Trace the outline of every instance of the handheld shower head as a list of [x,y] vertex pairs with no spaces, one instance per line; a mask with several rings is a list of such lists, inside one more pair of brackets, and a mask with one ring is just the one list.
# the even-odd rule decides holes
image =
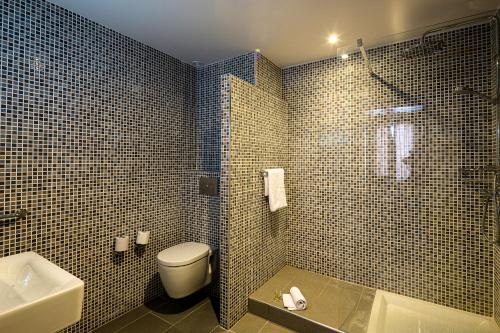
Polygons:
[[497,99],[491,97],[465,86],[459,86],[455,88],[453,92],[458,95],[471,95],[479,97],[479,98],[492,104],[497,104]]

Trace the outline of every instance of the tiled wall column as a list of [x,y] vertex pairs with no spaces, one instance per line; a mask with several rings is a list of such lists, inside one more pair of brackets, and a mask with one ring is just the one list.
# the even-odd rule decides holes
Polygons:
[[288,170],[288,110],[285,101],[233,76],[224,76],[222,83],[222,159],[221,182],[221,229],[227,235],[221,238],[224,258],[222,265],[222,281],[223,291],[221,297],[223,313],[221,318],[223,327],[231,327],[247,310],[248,296],[286,264],[286,231],[288,207],[271,214],[265,193],[261,170],[272,167],[282,167]]

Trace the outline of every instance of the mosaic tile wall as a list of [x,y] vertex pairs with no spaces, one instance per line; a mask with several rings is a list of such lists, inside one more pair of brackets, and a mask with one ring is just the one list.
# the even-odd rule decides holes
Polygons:
[[286,236],[288,209],[284,208],[275,213],[270,213],[267,199],[264,195],[264,188],[261,170],[272,167],[282,167],[288,170],[288,111],[286,103],[279,98],[235,77],[225,75],[222,90],[222,100],[223,110],[221,190],[221,229],[230,237],[222,237],[225,251],[229,248],[229,256],[224,259],[224,275],[222,282],[224,293],[222,301],[224,310],[221,319],[223,327],[230,327],[247,312],[248,296],[286,264]]
[[255,85],[256,68],[255,61],[255,53],[251,52],[243,55],[197,68],[196,77],[196,97],[197,151],[197,170],[202,171],[220,172],[220,152],[221,141],[220,137],[221,111],[220,91],[221,83],[221,76],[225,74],[231,74]]
[[[494,312],[494,317],[498,325],[500,326],[500,245],[494,246],[494,304],[493,308]],[[491,96],[498,98],[498,88],[496,83],[499,74],[497,68],[495,54],[499,53],[500,37],[498,30],[495,37],[495,33],[491,34],[492,55],[491,62],[491,69],[492,73],[491,78],[491,88],[490,92]],[[492,130],[493,136],[495,139],[496,125],[499,120],[499,114],[500,110],[499,106],[491,106],[491,112],[495,115]],[[495,142],[496,157],[499,158],[498,147]],[[492,30],[494,33],[497,28],[492,24]]]
[[[219,177],[220,165],[220,136],[221,110],[220,93],[221,75],[229,73],[251,83],[255,83],[255,58],[254,53],[249,53],[201,67],[196,68],[196,87],[195,91],[196,109],[196,166],[190,170],[188,180],[184,185],[184,202],[186,206],[184,219],[185,223],[184,236],[185,241],[195,241],[209,244],[216,249],[220,249],[219,238],[220,233],[219,226],[220,204],[219,196],[199,195],[199,183],[200,177]],[[218,271],[217,269],[211,292],[215,296],[219,295]]]
[[256,86],[262,90],[271,94],[283,100],[283,92],[282,71],[281,69],[260,53],[256,53]]
[[491,77],[490,25],[480,25],[438,35],[432,38],[442,38],[447,46],[442,52],[407,60],[400,55],[404,49],[419,42],[414,40],[376,48],[368,51],[374,70],[379,76],[371,79],[358,54],[354,54],[346,61],[335,58],[284,69],[284,93],[290,109],[290,244],[301,244],[301,252],[288,248],[288,262],[294,266],[362,284],[485,315],[492,315],[493,249],[480,235],[481,199],[479,191],[490,185],[481,186],[461,176],[460,167],[482,166],[492,163],[494,146],[491,128],[493,119],[491,110],[486,103],[474,97],[453,95],[455,86],[465,85],[484,92],[490,91]]
[[[0,166],[0,211],[8,212],[24,208],[30,213],[26,219],[0,225],[0,257],[26,251],[33,250],[85,281],[84,310],[82,320],[64,332],[88,332],[162,292],[157,272],[156,253],[183,240],[181,188],[189,174],[185,171],[195,168],[194,68],[179,61],[61,8],[41,0],[15,1],[5,0],[0,2],[0,63],[1,69]],[[112,256],[113,237],[117,235],[135,235],[138,229],[151,230],[151,242],[143,251],[128,251],[121,257]]]

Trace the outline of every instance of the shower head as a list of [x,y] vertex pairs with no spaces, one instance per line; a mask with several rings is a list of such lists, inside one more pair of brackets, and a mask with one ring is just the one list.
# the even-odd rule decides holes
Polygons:
[[468,87],[463,86],[459,86],[455,88],[453,92],[456,94],[461,95],[471,95],[479,97],[479,98],[492,104],[496,104],[497,103],[497,99],[496,98],[492,98],[486,95],[476,91]]
[[412,59],[418,57],[425,56],[429,56],[435,53],[444,49],[444,41],[440,40],[422,40],[419,44],[410,47],[404,50],[401,54],[401,56],[407,59]]

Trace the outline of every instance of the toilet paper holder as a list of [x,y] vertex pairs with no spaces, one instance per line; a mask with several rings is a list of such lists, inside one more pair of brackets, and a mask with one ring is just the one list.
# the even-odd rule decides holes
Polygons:
[[150,235],[150,231],[143,231],[139,230],[137,233],[136,240],[136,245],[140,246],[144,246],[148,244],[149,243]]

